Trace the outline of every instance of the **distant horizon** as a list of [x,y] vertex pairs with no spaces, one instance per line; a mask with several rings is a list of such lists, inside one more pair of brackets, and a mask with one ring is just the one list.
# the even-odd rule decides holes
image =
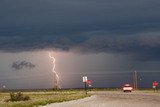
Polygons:
[[[83,76],[87,76],[90,80],[92,80],[92,87],[90,88],[121,88],[124,84],[128,83],[132,85],[133,87],[133,77],[132,77],[134,72],[118,72],[120,73],[116,72],[106,72],[104,73],[97,73],[91,74],[93,73],[73,74],[75,73],[71,74],[65,74],[65,76],[70,77],[72,77],[74,75],[75,77],[79,77],[79,79],[77,79],[81,81],[77,81],[76,79],[72,79],[72,83],[70,83],[71,84],[78,84],[75,86],[70,86],[72,85],[68,86],[63,84],[68,84],[70,84],[67,82],[65,82],[63,83],[61,80],[60,84],[62,89],[69,89],[84,88],[84,83],[82,82],[82,78]],[[138,88],[151,88],[152,90],[152,82],[158,80],[158,75],[160,75],[160,73],[158,72],[138,72],[138,78],[139,76],[138,83]],[[8,86],[6,86],[6,89],[15,89],[17,90],[22,89],[26,90],[25,89],[31,90],[34,89],[52,89],[54,88],[54,84],[53,82],[53,87],[49,86],[48,88],[39,88],[41,87],[37,88],[36,87],[28,88],[8,88]],[[113,79],[112,81],[107,81],[109,79],[110,80],[110,78],[114,77],[116,76],[117,78]],[[153,78],[149,80],[145,78],[149,78],[147,77],[151,77]],[[1,83],[1,87],[0,89],[3,90],[2,85]],[[127,77],[125,76],[129,77],[125,79],[123,77]],[[92,78],[98,78],[95,80]],[[116,79],[119,78],[119,79],[119,80]],[[102,83],[99,82],[103,82],[104,83]],[[113,84],[110,84],[111,82]],[[120,81],[122,82],[117,82]],[[101,83],[100,84],[99,84],[97,83]],[[112,75],[116,75],[114,76]],[[105,79],[103,78],[105,77]],[[120,79],[119,77],[121,77]],[[75,82],[73,81],[75,80]],[[103,80],[107,80],[105,81]],[[109,84],[107,84],[108,82]]]

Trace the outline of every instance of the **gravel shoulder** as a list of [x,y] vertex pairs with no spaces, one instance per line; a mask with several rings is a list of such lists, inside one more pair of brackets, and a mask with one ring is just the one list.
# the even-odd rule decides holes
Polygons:
[[44,106],[42,107],[160,107],[160,94],[154,93],[146,93],[138,92],[126,93],[115,91],[99,91],[97,92],[91,92],[92,96],[87,98],[76,100],[65,102],[60,103],[56,103]]

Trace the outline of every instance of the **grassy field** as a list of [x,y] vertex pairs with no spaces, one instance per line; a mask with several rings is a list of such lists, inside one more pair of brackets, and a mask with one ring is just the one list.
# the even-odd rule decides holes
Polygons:
[[45,91],[25,92],[21,92],[25,95],[28,95],[30,98],[30,100],[26,101],[8,102],[6,102],[4,101],[10,98],[10,96],[9,92],[2,93],[1,91],[0,96],[0,107],[38,107],[40,105],[44,105],[57,102],[61,102],[66,101],[78,99],[90,96],[91,95],[85,95],[83,90],[63,90],[59,91]]
[[[59,91],[51,90],[27,90],[22,92],[24,96],[26,95],[30,97],[30,100],[26,101],[22,101],[12,102],[11,101],[7,102],[5,101],[8,100],[10,97],[10,92],[12,92],[11,90],[6,92],[0,92],[0,107],[38,107],[40,105],[44,105],[57,102],[62,102],[67,101],[74,100],[90,96],[91,95],[85,95],[85,93],[83,89],[75,89],[71,90],[57,90]],[[89,90],[92,91],[121,91],[121,89],[115,88],[96,88],[92,89],[88,89],[89,92]],[[141,91],[145,93],[154,93],[153,89],[141,89],[137,91]],[[157,93],[160,93],[160,89],[159,92]]]

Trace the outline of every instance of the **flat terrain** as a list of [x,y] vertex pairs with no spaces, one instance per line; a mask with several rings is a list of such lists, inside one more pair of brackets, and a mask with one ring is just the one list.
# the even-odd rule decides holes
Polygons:
[[10,102],[12,101],[6,102],[6,100],[10,99],[10,95],[9,93],[11,92],[1,92],[0,95],[0,107],[36,107],[40,105],[44,105],[52,103],[59,102],[68,101],[82,98],[87,97],[86,95],[82,93],[84,91],[76,90],[64,90],[54,91],[50,90],[52,91],[43,91],[27,92],[22,92],[24,96],[25,95],[26,95],[30,97],[30,100],[26,101],[20,101]]
[[65,102],[60,103],[56,103],[44,106],[42,107],[160,107],[160,93],[156,93],[150,92],[149,93],[145,92],[140,92],[124,93],[120,91],[97,91],[95,92],[91,92],[92,96],[87,98],[76,100]]

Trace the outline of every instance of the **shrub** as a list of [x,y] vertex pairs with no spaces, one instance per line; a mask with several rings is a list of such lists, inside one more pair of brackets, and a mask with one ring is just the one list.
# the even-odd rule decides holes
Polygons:
[[6,101],[23,101],[30,100],[30,97],[28,96],[24,96],[21,92],[15,93],[11,92],[13,93],[10,93],[10,99]]

